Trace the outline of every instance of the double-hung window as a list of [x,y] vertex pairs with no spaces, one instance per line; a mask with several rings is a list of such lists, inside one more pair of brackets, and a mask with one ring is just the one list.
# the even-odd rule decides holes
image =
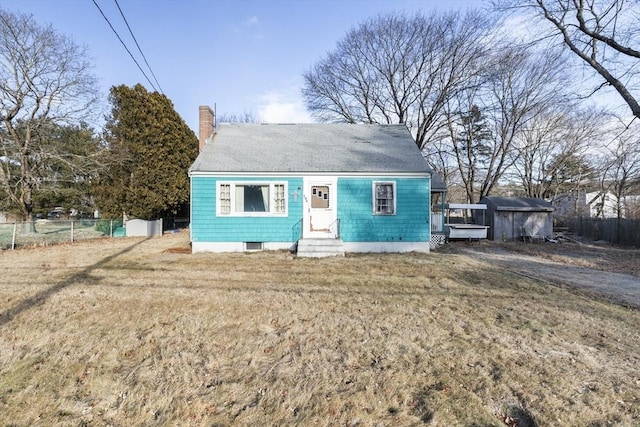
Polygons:
[[287,211],[286,200],[286,183],[282,182],[269,183],[255,182],[228,182],[224,181],[218,183],[217,215],[242,216],[275,216],[286,215]]
[[394,215],[396,212],[396,187],[395,182],[373,182],[373,215]]

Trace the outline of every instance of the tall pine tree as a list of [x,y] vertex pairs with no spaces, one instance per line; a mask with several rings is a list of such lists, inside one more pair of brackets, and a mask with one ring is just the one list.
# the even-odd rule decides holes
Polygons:
[[485,195],[487,178],[486,173],[488,169],[487,163],[491,161],[492,151],[489,142],[492,136],[484,115],[478,106],[472,105],[468,112],[461,112],[459,118],[457,126],[451,125],[451,135],[454,141],[453,147],[461,177],[467,194],[468,202],[473,203]]
[[164,95],[157,92],[149,92],[139,84],[132,88],[122,85],[111,88],[110,99],[112,106],[111,114],[105,127],[105,139],[108,146],[109,166],[102,171],[94,188],[97,204],[104,217],[114,218],[124,214],[142,219],[153,219],[169,215],[185,206],[189,199],[189,188],[188,169],[198,154],[198,141],[195,134],[178,114],[170,100]]

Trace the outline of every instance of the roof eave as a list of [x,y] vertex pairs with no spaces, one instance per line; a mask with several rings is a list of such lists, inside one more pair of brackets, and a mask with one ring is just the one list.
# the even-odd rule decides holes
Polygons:
[[189,176],[293,176],[344,176],[398,176],[431,178],[432,173],[429,171],[219,171],[189,170]]
[[556,209],[552,207],[523,207],[501,206],[496,206],[495,209],[497,211],[506,211],[529,212],[552,212]]

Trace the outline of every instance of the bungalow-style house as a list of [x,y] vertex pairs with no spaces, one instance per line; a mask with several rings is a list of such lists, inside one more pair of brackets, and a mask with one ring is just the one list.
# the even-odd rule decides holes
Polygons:
[[[317,256],[342,254],[346,252],[429,252],[431,239],[430,202],[434,175],[416,146],[408,129],[403,125],[336,124],[223,124],[214,129],[213,112],[207,107],[200,107],[200,153],[190,169],[191,189],[191,218],[190,224],[192,251],[229,252],[255,250],[297,249],[298,255]],[[439,183],[437,191],[444,192],[443,185]]]

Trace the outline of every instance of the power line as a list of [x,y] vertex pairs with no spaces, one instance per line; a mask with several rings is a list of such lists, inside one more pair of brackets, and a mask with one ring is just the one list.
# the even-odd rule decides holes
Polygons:
[[97,3],[96,0],[92,0],[94,4],[98,9],[116,36],[130,56],[139,69],[147,80],[150,85],[154,90],[154,91],[158,91],[151,81],[147,75],[128,48],[115,29],[100,7]]
[[145,62],[159,89],[161,93],[163,93],[162,89],[156,77],[145,56],[141,48],[138,43],[136,38],[124,14],[119,5],[118,0],[114,0],[117,7],[136,45]]

